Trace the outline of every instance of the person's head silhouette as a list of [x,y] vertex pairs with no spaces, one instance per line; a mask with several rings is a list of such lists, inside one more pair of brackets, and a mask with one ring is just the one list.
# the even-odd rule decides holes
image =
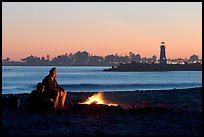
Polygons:
[[55,78],[56,78],[56,76],[57,72],[55,67],[54,67],[52,68],[51,68],[49,72],[52,77]]

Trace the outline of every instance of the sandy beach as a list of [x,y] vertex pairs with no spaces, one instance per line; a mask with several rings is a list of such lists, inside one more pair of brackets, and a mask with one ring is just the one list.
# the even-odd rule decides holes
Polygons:
[[[64,112],[31,112],[26,109],[27,105],[28,93],[20,94],[13,94],[20,98],[20,107],[12,108],[4,107],[2,111],[3,113],[2,126],[3,124],[2,133],[4,135],[94,135],[98,134],[107,135],[148,135],[146,134],[155,135],[202,135],[202,87],[198,88],[185,89],[163,90],[141,91],[128,91],[106,92],[103,95],[105,100],[112,103],[116,103],[126,111],[122,112],[112,111],[107,112],[93,113],[73,113],[68,111]],[[95,93],[91,92],[68,92],[68,96],[66,102],[66,106],[70,99],[74,104],[85,101],[89,97]],[[7,95],[5,93],[3,97],[4,99]]]

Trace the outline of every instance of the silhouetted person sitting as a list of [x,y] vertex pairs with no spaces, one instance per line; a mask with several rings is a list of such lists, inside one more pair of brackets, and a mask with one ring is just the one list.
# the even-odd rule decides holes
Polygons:
[[49,76],[48,74],[42,81],[43,85],[45,85],[45,92],[47,95],[47,97],[49,97],[53,99],[54,103],[54,107],[55,109],[59,106],[58,105],[60,101],[60,107],[63,108],[64,108],[64,104],[66,99],[67,94],[66,90],[59,86],[57,82],[56,77],[57,72],[56,68],[51,68],[49,72]]
[[38,83],[37,86],[36,90],[33,90],[30,94],[28,100],[28,107],[30,110],[39,111],[49,110],[52,109],[53,105],[53,104],[52,100],[51,100],[45,96],[44,91],[45,86],[41,83]]

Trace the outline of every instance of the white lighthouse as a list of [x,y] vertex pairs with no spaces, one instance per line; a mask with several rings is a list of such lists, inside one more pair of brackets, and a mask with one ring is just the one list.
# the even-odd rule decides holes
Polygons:
[[163,42],[161,42],[160,51],[160,64],[166,64],[166,56],[165,47],[165,43]]

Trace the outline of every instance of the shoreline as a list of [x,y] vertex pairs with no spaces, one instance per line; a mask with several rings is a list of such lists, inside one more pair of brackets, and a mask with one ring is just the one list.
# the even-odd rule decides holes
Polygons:
[[[120,92],[118,93],[125,92],[150,92],[154,91],[152,92],[159,91],[167,91],[182,90],[189,90],[198,89],[202,89],[202,87],[198,86],[199,87],[185,88],[180,88],[166,89],[157,89],[143,90],[124,90],[110,91],[102,91],[100,92],[109,93],[113,93]],[[66,91],[69,93],[94,93],[99,92],[101,91]],[[13,94],[13,95],[26,94],[30,94],[25,92],[23,93],[10,93],[2,94],[3,96]]]

